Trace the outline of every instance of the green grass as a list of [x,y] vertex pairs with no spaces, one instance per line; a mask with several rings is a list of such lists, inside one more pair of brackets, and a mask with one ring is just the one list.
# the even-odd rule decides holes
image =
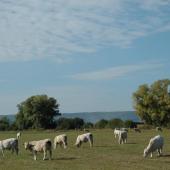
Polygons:
[[[17,156],[9,151],[5,151],[5,157],[3,158],[0,152],[0,170],[170,170],[170,134],[169,130],[165,130],[161,133],[165,140],[165,143],[162,157],[157,157],[156,152],[152,158],[143,158],[143,151],[148,143],[150,138],[159,133],[154,130],[144,130],[141,134],[133,132],[129,132],[128,137],[128,143],[123,145],[119,145],[117,141],[113,135],[113,131],[109,129],[103,130],[92,130],[94,137],[94,147],[90,149],[88,143],[83,144],[81,148],[77,148],[73,146],[78,132],[74,131],[59,132],[49,131],[27,131],[23,132],[20,142],[20,152],[18,156]],[[34,161],[31,153],[25,150],[23,146],[23,142],[31,140],[38,140],[46,138],[50,138],[53,139],[57,135],[62,133],[66,133],[68,137],[68,149],[63,149],[59,147],[55,150],[53,150],[53,160],[42,161],[43,154],[38,152],[37,161]],[[16,135],[16,132],[0,132],[0,140],[17,136]]]

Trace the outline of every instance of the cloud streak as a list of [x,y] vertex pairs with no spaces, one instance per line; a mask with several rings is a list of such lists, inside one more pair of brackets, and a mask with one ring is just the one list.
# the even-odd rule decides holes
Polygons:
[[143,65],[130,65],[114,67],[109,68],[97,71],[84,73],[79,73],[71,76],[71,78],[79,80],[111,80],[120,77],[126,76],[130,74],[132,74],[136,72],[152,70],[157,69],[163,67],[163,65],[161,64],[145,64]]
[[[170,31],[170,19],[169,14],[170,4],[170,0],[146,0],[135,2],[131,0],[99,0],[88,0],[84,1],[78,0],[50,0],[46,1],[40,0],[22,0],[15,1],[11,0],[0,0],[0,38],[1,36],[0,44],[0,62],[9,61],[19,61],[40,60],[49,58],[63,63],[64,61],[68,62],[67,56],[76,53],[93,53],[99,49],[109,46],[118,46],[122,48],[128,47],[133,44],[134,40],[155,33],[165,31]],[[63,61],[63,55],[65,59]]]

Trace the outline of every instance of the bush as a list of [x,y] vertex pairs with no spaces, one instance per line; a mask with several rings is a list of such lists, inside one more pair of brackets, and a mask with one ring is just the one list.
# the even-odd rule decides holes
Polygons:
[[124,122],[124,126],[127,128],[136,128],[137,127],[136,123],[131,120],[127,120]]
[[0,120],[0,129],[1,131],[8,130],[9,130],[10,126],[10,123],[8,118],[4,116],[4,118],[3,116]]
[[116,118],[118,119],[113,119],[108,122],[108,127],[113,129],[116,128],[120,128],[124,126],[124,122],[120,119]]
[[69,118],[59,118],[56,122],[56,128],[61,130],[62,129],[68,130],[69,129],[76,129],[74,128],[78,129],[76,128],[80,129],[78,128],[83,128],[84,124],[84,120],[79,118],[73,118],[75,119]]
[[93,128],[94,126],[94,124],[90,122],[88,122],[84,124],[84,128]]
[[107,124],[108,126],[108,121],[104,119],[99,120],[97,123],[96,121],[95,127],[98,128],[103,129],[101,128],[106,128]]

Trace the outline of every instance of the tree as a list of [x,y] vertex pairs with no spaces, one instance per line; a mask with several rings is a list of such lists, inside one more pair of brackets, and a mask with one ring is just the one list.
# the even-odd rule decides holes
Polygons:
[[124,121],[124,124],[125,128],[136,128],[137,127],[136,123],[131,120],[128,120]]
[[120,128],[124,126],[124,122],[120,119],[118,118],[114,118],[116,119],[113,119],[108,122],[108,126],[113,129],[116,128]]
[[95,123],[95,127],[98,128],[103,129],[101,128],[105,128],[108,124],[108,120],[103,119],[99,120],[99,121]]
[[76,129],[74,128],[78,129],[82,128],[84,125],[85,124],[83,119],[79,118],[60,118],[56,121],[57,129],[66,129],[64,130],[72,129]]
[[9,130],[10,126],[10,124],[9,119],[5,116],[1,118],[0,121],[0,129],[1,131],[8,130]]
[[53,128],[55,123],[54,119],[55,117],[55,116],[59,115],[59,105],[57,102],[57,100],[51,97],[49,97],[46,95],[35,95],[37,96],[32,96],[27,99],[20,104],[17,105],[18,109],[18,112],[16,116],[16,125],[17,125],[19,129],[23,129],[34,128],[32,129],[39,128]]
[[84,128],[93,128],[94,127],[93,123],[89,122],[87,122],[84,124]]
[[134,106],[136,113],[145,123],[156,126],[167,126],[167,125],[170,121],[170,97],[167,91],[168,85],[170,85],[170,80],[166,79],[162,80],[159,80],[155,82],[151,85],[149,86],[146,84],[139,86],[138,90],[133,94]]

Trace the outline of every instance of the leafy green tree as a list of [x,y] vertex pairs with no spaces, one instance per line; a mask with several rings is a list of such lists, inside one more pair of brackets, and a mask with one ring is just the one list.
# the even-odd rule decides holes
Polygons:
[[57,129],[67,129],[65,130],[72,129],[76,129],[74,128],[78,129],[76,128],[80,129],[78,128],[83,128],[84,124],[85,124],[83,119],[79,118],[60,118],[56,121],[56,125]]
[[9,130],[10,126],[10,122],[8,118],[5,116],[1,118],[0,121],[0,129],[1,131],[8,130]]
[[84,128],[93,128],[94,127],[93,123],[89,122],[87,122],[84,124]]
[[18,109],[18,112],[16,116],[16,125],[17,125],[19,129],[23,129],[34,128],[32,129],[39,128],[45,128],[43,129],[50,128],[54,128],[55,122],[54,120],[55,116],[59,115],[59,105],[57,102],[57,100],[51,97],[49,97],[46,95],[35,95],[37,96],[32,96],[27,99],[20,104],[17,105]]
[[84,124],[84,120],[80,118],[75,118],[73,119],[72,120],[74,129],[75,128],[82,128]]
[[114,118],[116,119],[113,119],[108,122],[108,126],[113,129],[116,128],[120,128],[124,126],[124,122],[120,119],[118,118]]
[[101,128],[105,128],[108,124],[108,120],[103,119],[99,120],[99,121],[95,123],[95,127],[98,128],[103,129]]
[[170,81],[169,79],[165,79],[163,80],[159,80],[155,82],[151,85],[149,86],[146,84],[139,86],[138,90],[133,94],[134,106],[135,109],[137,114],[142,120],[148,124],[156,126],[167,126],[167,125],[170,121],[170,97],[167,91],[168,85],[170,85]]
[[72,119],[66,118],[60,118],[56,121],[56,125],[57,129],[61,129],[59,130],[63,129],[68,130],[69,129],[73,129],[74,128],[73,125]]
[[125,128],[133,128],[137,127],[136,123],[131,120],[128,120],[124,121],[124,124]]

